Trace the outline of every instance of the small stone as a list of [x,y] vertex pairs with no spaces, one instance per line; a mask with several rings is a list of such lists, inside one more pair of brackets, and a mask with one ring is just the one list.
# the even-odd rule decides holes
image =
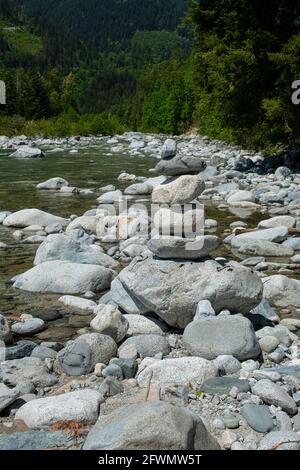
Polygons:
[[102,372],[106,367],[106,365],[102,363],[97,363],[95,366],[94,370],[94,374],[98,377],[101,377],[102,376]]
[[262,338],[259,341],[260,346],[263,352],[270,353],[271,353],[278,347],[280,343],[278,339],[276,337],[272,336],[266,336]]
[[230,450],[234,442],[236,442],[238,439],[237,434],[230,430],[226,430],[222,435],[221,439],[219,441],[220,444],[223,449],[227,449]]
[[129,327],[129,323],[125,316],[121,314],[121,313],[118,309],[111,305],[99,305],[95,311],[96,316],[91,322],[91,327],[96,331],[103,334],[111,337],[118,343],[122,341],[125,337]]
[[213,422],[212,424],[214,429],[223,430],[225,429],[225,425],[223,419],[221,418],[216,418]]
[[110,376],[106,378],[105,379],[99,388],[99,393],[104,397],[111,397],[121,393],[125,390],[124,389],[122,385],[118,379],[112,376]]
[[292,422],[290,417],[283,411],[277,411],[275,414],[276,419],[277,423],[277,426],[280,431],[292,431]]
[[225,377],[219,377],[211,378],[204,382],[200,389],[201,392],[212,395],[216,394],[221,395],[228,395],[233,387],[235,387],[241,392],[246,392],[250,391],[250,385],[248,380],[243,380],[237,379],[233,377],[229,377],[223,376]]
[[229,375],[233,374],[237,372],[241,369],[241,363],[234,357],[230,355],[222,355],[217,357],[214,361],[215,364],[222,373],[224,375]]
[[239,420],[234,414],[230,413],[226,413],[223,417],[224,425],[225,423],[226,428],[231,429],[237,429],[239,426]]
[[121,369],[124,377],[126,379],[130,379],[135,377],[137,370],[138,366],[136,361],[137,360],[128,358],[129,359],[123,358],[125,359],[116,359],[114,360],[114,364],[118,365]]
[[123,380],[123,374],[122,370],[120,366],[114,363],[113,363],[109,365],[104,369],[103,368],[102,374],[104,378],[111,377],[115,377],[120,380]]

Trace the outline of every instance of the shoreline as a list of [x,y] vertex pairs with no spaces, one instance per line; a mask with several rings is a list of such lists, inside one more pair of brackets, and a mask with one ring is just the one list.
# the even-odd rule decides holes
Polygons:
[[[96,422],[100,403],[100,419],[92,432],[92,425],[83,426],[80,439],[71,437],[71,444],[60,441],[59,449],[70,446],[90,448],[103,445],[101,418],[112,430],[122,422],[131,427],[136,413],[159,421],[164,414],[188,413],[195,425],[200,416],[205,426],[201,431],[202,442],[208,438],[211,448],[239,450],[267,449],[276,444],[281,448],[300,448],[299,421],[300,331],[300,259],[300,176],[285,168],[266,175],[237,171],[237,164],[241,159],[262,160],[262,155],[198,136],[179,137],[164,146],[165,157],[160,158],[165,135],[127,133],[122,136],[60,140],[0,139],[0,146],[7,154],[30,143],[46,152],[46,159],[52,159],[50,148],[61,145],[70,152],[106,142],[106,156],[123,155],[125,169],[127,156],[148,157],[164,172],[172,172],[172,180],[153,173],[148,178],[124,172],[107,187],[92,192],[91,209],[84,214],[60,219],[55,215],[28,211],[2,215],[1,224],[18,233],[20,243],[33,236],[38,248],[34,267],[15,280],[15,288],[28,290],[35,289],[50,293],[54,285],[66,309],[79,309],[86,318],[86,326],[78,328],[78,338],[67,344],[39,340],[33,345],[35,335],[47,330],[47,321],[26,315],[19,321],[12,319],[7,323],[4,316],[1,333],[9,346],[12,332],[19,341],[29,336],[31,344],[18,346],[23,358],[12,359],[17,352],[9,347],[11,360],[0,364],[0,379],[10,387],[2,392],[10,402],[4,409],[11,407],[35,434],[46,428],[45,439],[51,441],[54,432],[48,429],[54,422],[67,421],[82,423],[83,415]],[[218,210],[217,214],[234,214],[236,220],[226,227],[224,221],[206,218],[203,252],[193,259],[187,259],[186,241],[173,245],[172,236],[161,245],[149,245],[149,234],[141,233],[141,227],[148,227],[150,214],[136,208],[126,214],[130,237],[120,238],[121,220],[118,213],[112,215],[107,209],[127,196],[130,202],[165,198],[167,186],[167,204],[174,200],[180,204],[196,200],[201,204],[213,204]],[[66,175],[54,175],[40,190],[55,192],[65,191],[75,198],[71,182],[61,180]],[[0,420],[1,431],[8,422],[11,429],[19,430],[13,415]],[[50,409],[48,417],[37,409],[40,399]],[[131,445],[142,445],[144,436],[131,436]],[[214,256],[217,246],[225,247],[227,255]],[[25,397],[22,408],[13,408],[16,398]],[[10,436],[0,431],[0,443],[9,442]],[[73,394],[80,392],[87,408],[82,405]],[[73,411],[64,411],[68,397]],[[163,436],[166,430],[161,422],[158,435]],[[100,221],[107,229],[104,235],[99,229]],[[253,214],[256,225],[247,224]],[[9,244],[0,248],[4,252],[11,249]],[[98,297],[102,291],[111,292],[102,297]],[[115,437],[114,448],[121,445]],[[10,434],[21,441],[23,437]]]

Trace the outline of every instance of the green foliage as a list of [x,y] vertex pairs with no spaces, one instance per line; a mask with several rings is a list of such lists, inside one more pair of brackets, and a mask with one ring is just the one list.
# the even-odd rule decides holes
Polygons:
[[[21,130],[30,134],[60,135],[120,132],[123,128],[177,134],[184,132],[191,126],[198,127],[200,133],[245,146],[268,149],[281,144],[300,143],[300,107],[291,104],[292,82],[300,78],[300,0],[212,0],[191,0],[189,12],[184,26],[182,20],[188,7],[186,0],[74,0],[0,0],[0,24],[16,26],[12,31],[0,29],[0,79],[7,83],[8,104],[0,110],[2,132],[14,133]],[[194,34],[194,45],[192,50],[191,29]]]
[[199,0],[191,5],[190,20],[194,26],[196,42],[194,55],[195,75],[198,91],[197,103],[194,116],[199,124],[200,130],[212,136],[236,141],[241,144],[261,147],[279,142],[292,143],[299,141],[300,133],[300,109],[291,103],[291,84],[300,76],[300,38],[299,33],[300,5],[298,0],[291,0],[288,4],[283,0],[267,0],[263,2],[256,0]]
[[40,37],[31,33],[25,28],[20,26],[16,26],[0,25],[1,32],[4,39],[11,50],[23,54],[35,55],[41,52],[43,48],[43,43]]
[[68,113],[62,114],[55,118],[35,120],[27,120],[19,115],[8,117],[6,116],[0,117],[0,135],[6,135],[10,136],[19,135],[37,136],[39,135],[47,137],[62,137],[76,135],[86,136],[93,135],[112,135],[124,132],[125,128],[119,121],[116,116],[103,114],[83,115],[79,115],[71,110]]

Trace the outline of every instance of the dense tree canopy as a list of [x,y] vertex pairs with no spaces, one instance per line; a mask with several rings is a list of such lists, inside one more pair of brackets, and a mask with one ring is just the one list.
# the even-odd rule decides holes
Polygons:
[[[300,107],[291,103],[292,82],[300,78],[300,0],[224,0],[115,0],[14,0],[0,0],[0,73],[8,83],[8,105],[1,110],[2,115],[14,116],[15,123],[23,122],[16,115],[28,120],[44,119],[51,117],[55,120],[55,133],[59,125],[66,131],[69,115],[73,132],[75,122],[85,122],[79,117],[88,113],[91,126],[85,125],[79,132],[90,132],[107,122],[106,130],[114,131],[112,126],[172,133],[184,132],[192,125],[198,127],[200,133],[254,147],[267,147],[279,144],[300,143]],[[92,118],[92,113],[100,113],[101,119]]]

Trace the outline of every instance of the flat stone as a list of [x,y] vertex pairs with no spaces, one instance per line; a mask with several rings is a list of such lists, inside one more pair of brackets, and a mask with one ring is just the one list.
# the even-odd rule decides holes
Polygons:
[[248,403],[243,405],[241,409],[241,413],[244,418],[250,427],[257,432],[262,433],[267,433],[271,431],[274,427],[273,420],[268,407],[264,405],[257,405]]
[[248,380],[244,380],[238,379],[231,377],[224,376],[220,377],[210,378],[204,382],[200,388],[201,392],[211,395],[228,395],[233,387],[235,387],[240,391],[238,392],[246,393],[250,391],[250,385]]
[[185,238],[169,236],[157,236],[151,239],[148,243],[148,248],[153,254],[162,259],[183,259],[187,260],[192,259],[198,259],[207,257],[212,252],[216,250],[220,246],[221,242],[218,237],[209,235],[193,238]]
[[45,212],[38,209],[23,209],[23,210],[13,213],[4,219],[3,225],[11,227],[23,228],[32,225],[40,225],[44,227],[54,223],[58,223],[64,225],[67,223],[67,220],[61,217],[56,216]]
[[59,177],[56,177],[40,183],[36,186],[37,189],[44,190],[56,190],[60,189],[64,186],[69,186],[69,182],[64,179]]
[[205,170],[206,164],[201,158],[188,155],[182,156],[178,155],[168,160],[165,159],[161,160],[156,166],[154,170],[158,173],[165,176],[173,176],[188,175],[197,174]]
[[263,229],[267,229],[276,227],[280,226],[284,226],[288,228],[292,228],[295,226],[296,222],[295,218],[291,216],[286,216],[282,216],[272,217],[272,218],[262,221],[258,224],[258,228]]
[[22,420],[31,429],[41,429],[58,422],[63,422],[74,421],[80,423],[93,423],[97,420],[99,407],[101,400],[101,396],[97,391],[86,389],[61,395],[38,399],[28,402],[17,411],[16,415],[16,419]]
[[13,279],[14,282],[13,287],[31,292],[45,292],[67,294],[84,294],[87,290],[91,290],[95,292],[100,292],[108,289],[113,278],[113,271],[101,266],[71,263],[66,261],[49,261],[38,265]]
[[241,240],[256,240],[254,241],[261,240],[276,243],[284,241],[288,237],[289,233],[288,232],[288,228],[280,226],[274,228],[259,230],[251,232],[247,232],[236,236],[234,241],[237,243]]
[[97,305],[94,301],[77,297],[66,295],[68,296],[63,296],[58,299],[58,301],[62,303],[67,307],[69,307],[81,310],[87,312],[87,314],[93,313]]
[[22,322],[18,322],[13,324],[12,326],[12,330],[14,334],[16,334],[20,336],[31,336],[40,332],[44,330],[46,326],[45,322],[41,319],[37,318],[29,318]]
[[256,256],[273,257],[289,257],[293,256],[294,252],[292,248],[265,240],[254,240],[246,238],[240,240],[238,237],[234,237],[231,241],[231,245],[233,249],[236,249],[239,253],[244,254]]
[[34,261],[34,265],[38,265],[45,262],[60,260],[61,261],[68,261],[73,263],[84,264],[99,265],[108,268],[115,268],[118,264],[113,258],[102,252],[102,249],[96,245],[87,245],[75,240],[70,236],[63,234],[54,234],[48,236],[43,242],[38,249]]
[[129,328],[127,332],[127,336],[146,335],[151,334],[158,335],[163,335],[164,333],[160,326],[157,323],[146,317],[141,315],[137,315],[127,314],[125,317],[129,324]]

